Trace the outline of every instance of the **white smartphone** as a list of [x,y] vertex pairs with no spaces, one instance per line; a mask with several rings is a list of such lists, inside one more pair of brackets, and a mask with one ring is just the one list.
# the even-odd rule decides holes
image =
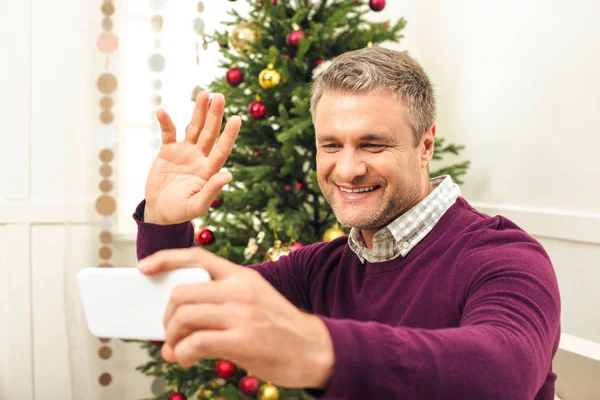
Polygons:
[[78,279],[79,287],[88,327],[91,333],[99,337],[148,340],[165,340],[165,333],[163,323],[164,313],[173,288],[181,284],[209,281],[211,276],[204,269],[198,268],[179,269],[154,276],[147,276],[143,274],[136,268],[85,268],[79,272]]

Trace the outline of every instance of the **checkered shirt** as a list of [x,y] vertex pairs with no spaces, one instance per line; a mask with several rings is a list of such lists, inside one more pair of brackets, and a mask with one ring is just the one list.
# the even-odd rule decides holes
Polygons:
[[366,261],[374,263],[392,260],[400,256],[405,257],[433,228],[442,216],[454,203],[461,194],[459,186],[453,182],[450,176],[446,175],[429,180],[435,188],[427,197],[383,228],[376,232],[373,238],[373,250],[367,248],[359,229],[352,228],[348,239],[350,248],[356,253],[362,263]]

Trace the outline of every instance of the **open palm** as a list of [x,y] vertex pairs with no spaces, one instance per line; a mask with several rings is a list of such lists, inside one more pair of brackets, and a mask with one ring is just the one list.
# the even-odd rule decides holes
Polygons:
[[200,92],[197,97],[195,107],[183,141],[177,143],[175,126],[168,115],[164,110],[158,110],[157,116],[162,132],[162,145],[149,173],[145,190],[146,207],[144,214],[144,221],[163,225],[181,223],[205,214],[222,189],[232,178],[229,172],[219,172],[230,153],[241,126],[241,119],[236,116],[229,119],[218,141],[224,110],[225,100],[221,94],[216,94],[210,104],[208,92]]

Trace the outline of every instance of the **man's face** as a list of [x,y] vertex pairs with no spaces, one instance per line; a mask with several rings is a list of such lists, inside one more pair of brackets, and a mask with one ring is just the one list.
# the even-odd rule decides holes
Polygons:
[[343,225],[373,232],[383,227],[416,204],[427,194],[428,181],[427,164],[431,157],[435,128],[429,130],[415,148],[413,131],[405,119],[403,105],[394,99],[390,91],[379,91],[360,95],[325,92],[319,102],[315,117],[317,156],[317,174],[319,186],[338,219]]

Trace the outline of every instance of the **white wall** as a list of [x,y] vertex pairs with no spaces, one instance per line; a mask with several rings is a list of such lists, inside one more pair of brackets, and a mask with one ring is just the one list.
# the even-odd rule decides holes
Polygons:
[[[114,355],[108,360],[101,360],[97,354],[101,343],[87,332],[82,318],[74,276],[80,268],[97,265],[99,225],[94,203],[98,193],[99,172],[98,149],[95,144],[95,124],[98,112],[98,99],[94,82],[102,61],[95,58],[95,38],[100,31],[100,1],[92,5],[85,1],[59,0],[55,2],[27,0],[4,4],[0,19],[0,72],[3,95],[0,99],[0,117],[2,121],[0,153],[0,309],[0,399],[48,400],[137,398],[150,395],[149,382],[132,368],[142,359],[134,347],[113,340],[109,343]],[[98,378],[104,371],[111,374],[114,382],[106,388],[99,385]]]
[[[600,121],[600,22],[600,2],[589,0],[560,1],[510,0],[495,2],[472,0],[422,0],[417,3],[417,21],[416,44],[417,56],[436,86],[439,107],[438,134],[467,146],[461,158],[473,161],[462,189],[463,195],[479,209],[489,214],[502,214],[512,219],[540,240],[552,258],[558,278],[562,297],[562,330],[568,334],[591,341],[578,341],[577,351],[595,358],[595,373],[600,375],[600,359],[598,351],[600,340],[600,293],[597,289],[600,279],[600,172],[597,164],[600,136],[597,131]],[[559,374],[558,386],[567,398],[590,398],[565,386]],[[570,356],[561,355],[558,360],[572,360]],[[600,387],[595,386],[595,396],[600,397]]]

